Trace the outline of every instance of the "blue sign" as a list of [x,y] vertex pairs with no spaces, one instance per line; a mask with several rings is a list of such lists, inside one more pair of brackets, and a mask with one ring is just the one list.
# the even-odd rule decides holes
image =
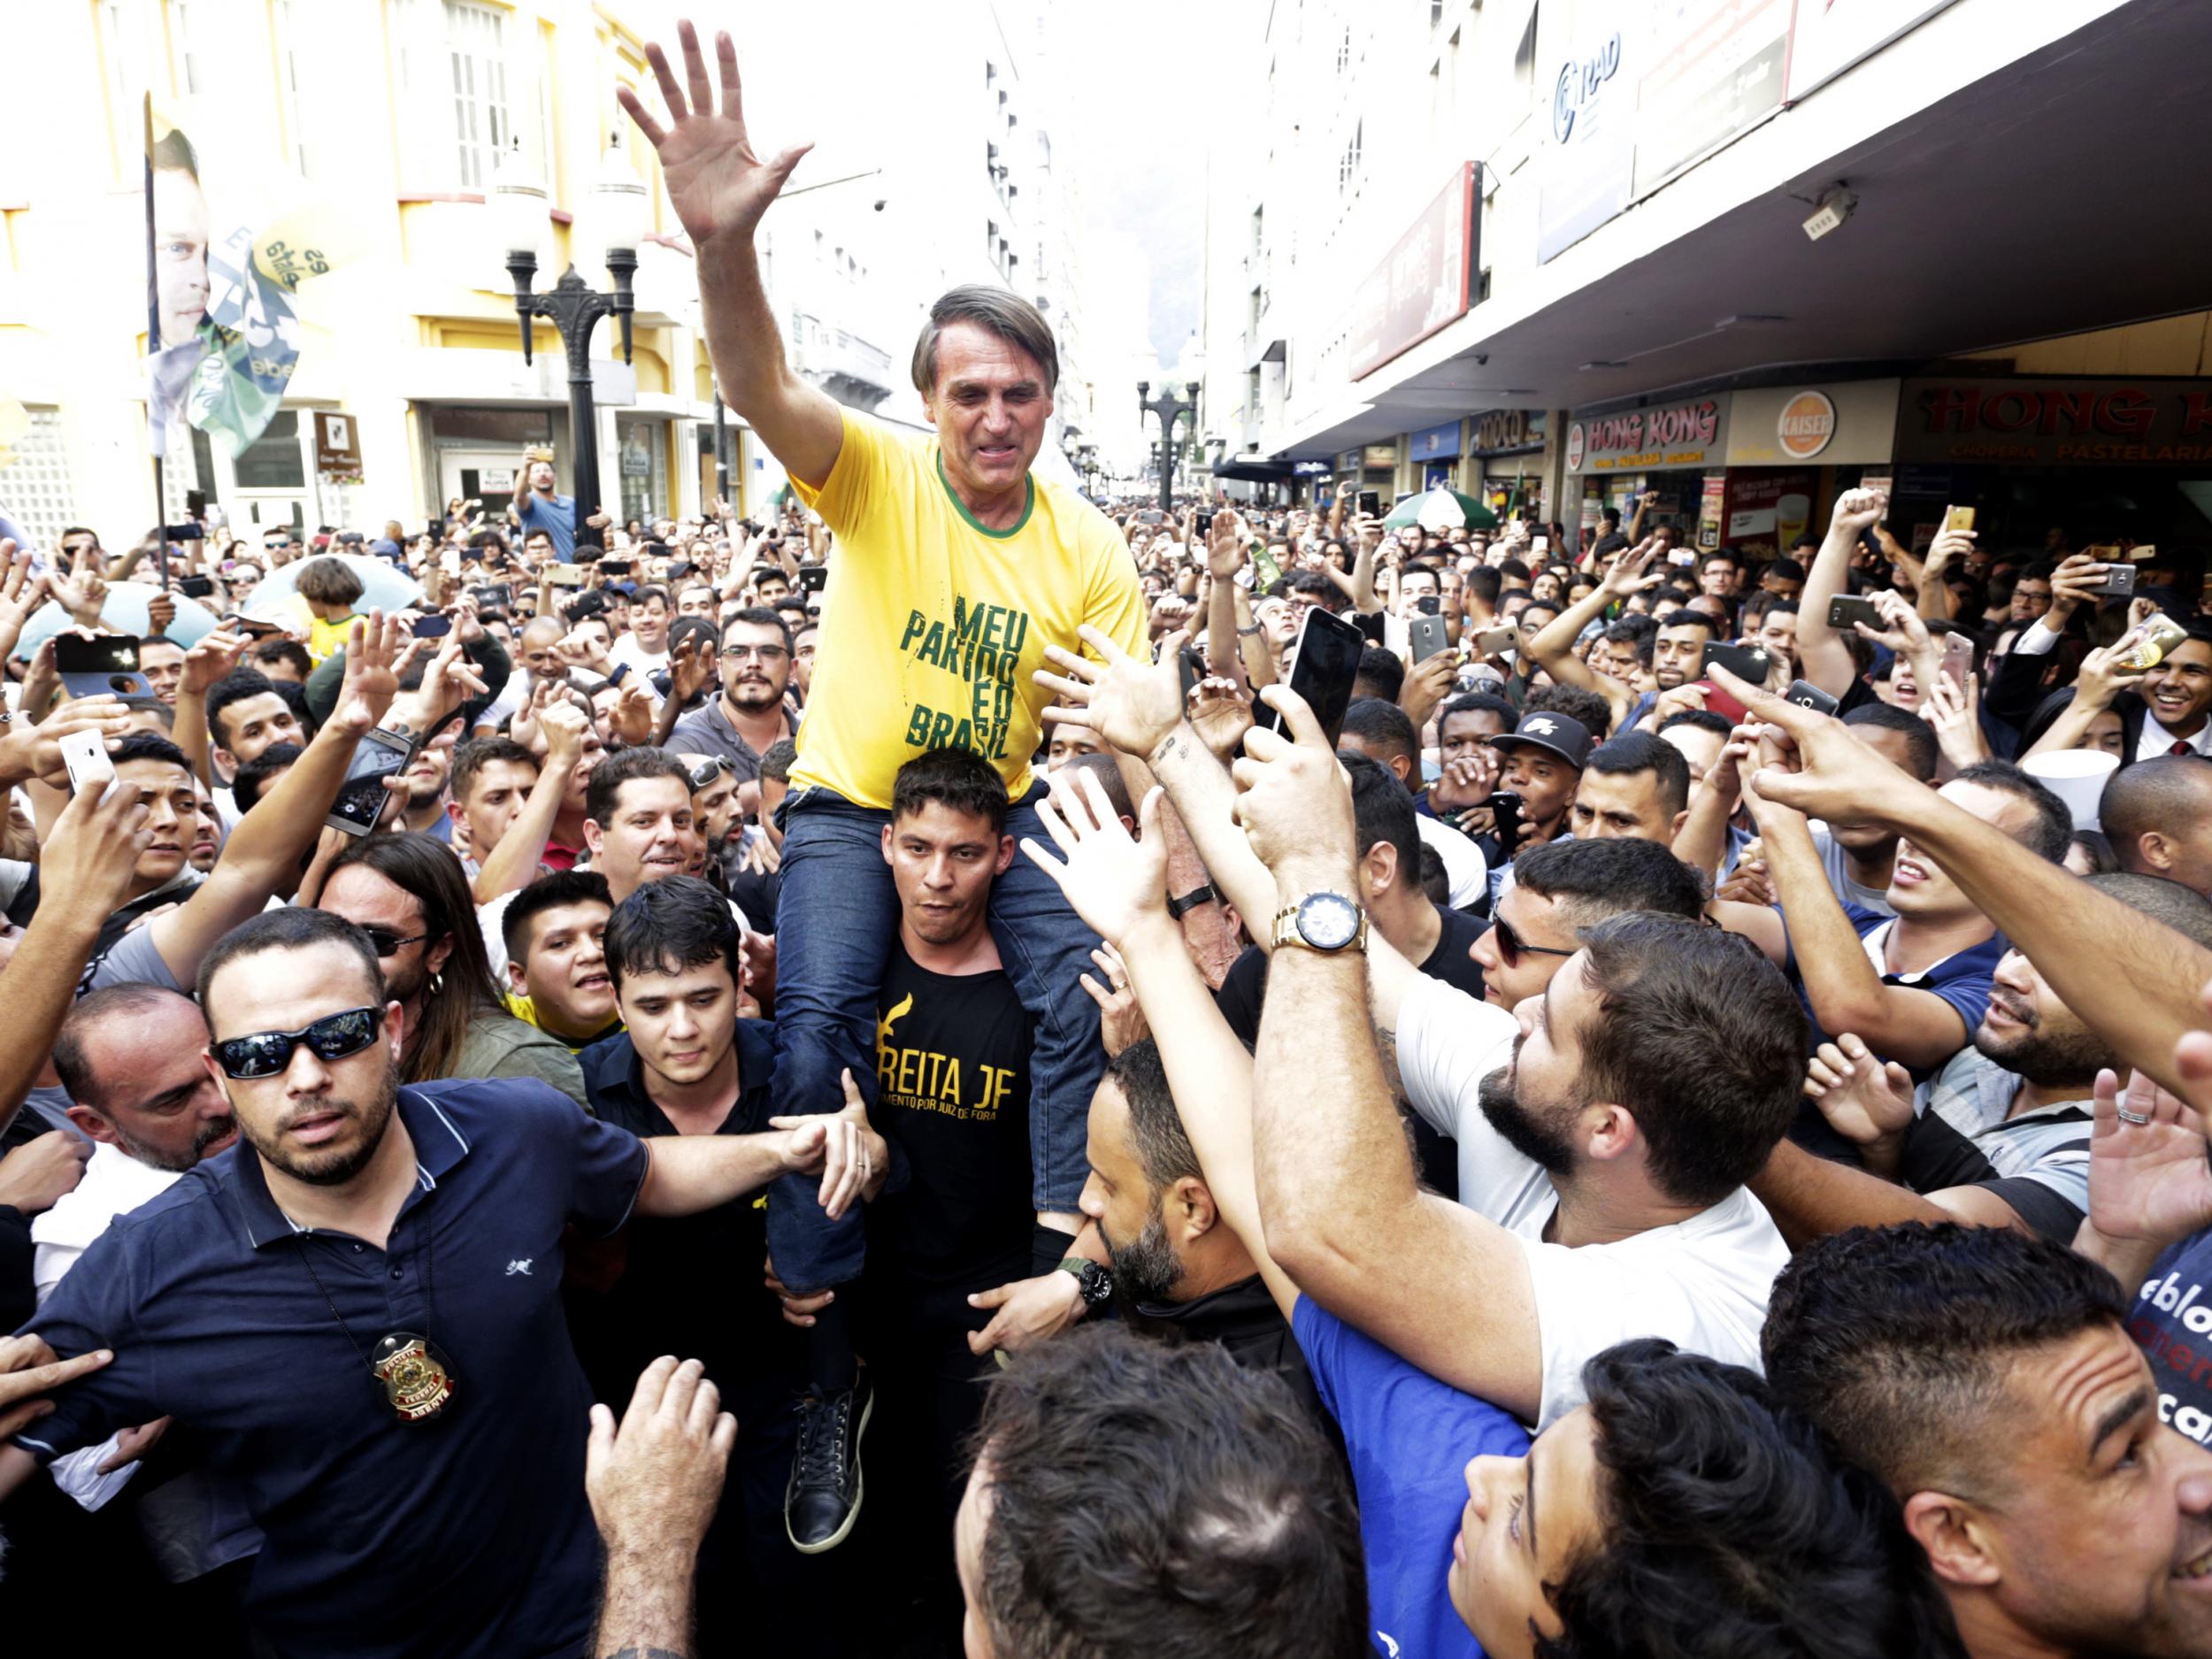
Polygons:
[[1446,457],[1456,459],[1459,454],[1461,424],[1455,420],[1409,435],[1409,458],[1416,462]]

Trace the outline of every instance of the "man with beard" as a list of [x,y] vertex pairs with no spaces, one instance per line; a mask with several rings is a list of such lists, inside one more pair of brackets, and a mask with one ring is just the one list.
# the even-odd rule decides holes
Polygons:
[[223,1082],[248,1146],[199,1164],[159,1198],[111,1226],[42,1309],[38,1328],[58,1352],[113,1351],[114,1363],[54,1395],[54,1409],[0,1452],[0,1494],[19,1484],[34,1465],[165,1414],[205,1438],[211,1466],[239,1494],[265,1535],[247,1605],[253,1624],[276,1649],[332,1655],[541,1655],[577,1652],[590,1630],[601,1576],[582,1479],[588,1394],[559,1304],[564,1227],[602,1237],[633,1216],[685,1216],[729,1202],[783,1173],[818,1172],[834,1200],[858,1188],[857,1141],[834,1117],[765,1135],[637,1139],[532,1079],[457,1079],[401,1087],[405,1011],[385,999],[376,952],[357,927],[331,913],[296,907],[260,914],[228,934],[202,966],[196,987],[209,1022],[203,1064]]
[[792,639],[787,626],[773,610],[756,606],[736,612],[723,627],[718,657],[723,689],[721,697],[677,721],[670,735],[670,749],[725,758],[732,764],[733,780],[741,784],[758,778],[762,751],[796,731],[783,702],[792,663]]
[[1279,1375],[1318,1423],[1330,1422],[1286,1320],[1261,1276],[1261,1267],[1225,1220],[1183,1125],[1159,1049],[1148,1037],[1112,1056],[1091,1104],[1087,1147],[1092,1171],[1080,1203],[1107,1249],[1119,1305],[1135,1331],[1217,1343],[1243,1368]]
[[[2004,954],[1993,972],[1986,1010],[1968,1047],[1916,1090],[1903,1066],[1882,1064],[1855,1034],[1821,1045],[1809,1067],[1807,1090],[1829,1126],[1858,1152],[1862,1171],[1821,1158],[1790,1142],[1778,1147],[1751,1186],[1793,1244],[1846,1229],[1918,1220],[2014,1227],[2070,1244],[2087,1210],[2093,1088],[2100,1070],[2123,1068],[2111,1046],[2062,1002],[2027,956],[2016,949]],[[2085,882],[2200,945],[2212,947],[2212,902],[2174,882],[2134,874],[2084,877]]]

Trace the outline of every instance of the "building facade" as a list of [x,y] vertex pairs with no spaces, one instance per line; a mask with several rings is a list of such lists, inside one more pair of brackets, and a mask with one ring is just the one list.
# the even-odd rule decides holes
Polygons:
[[[2212,538],[2212,428],[2195,425],[2208,389],[2206,294],[2188,277],[2206,242],[2196,173],[2148,188],[2131,132],[2162,130],[2212,87],[2212,14],[2183,0],[1440,0],[1418,7],[1272,0],[1237,110],[1259,115],[1217,134],[1210,199],[1209,388],[1233,461],[1304,498],[1372,489],[1386,500],[1445,481],[1578,534],[1641,494],[1701,544],[1770,550],[1823,521],[1836,490],[1870,477],[1893,488],[1893,522],[1931,534],[1947,501],[1978,501],[1993,535],[2033,546],[2051,525],[2131,525],[2140,536]],[[2065,201],[2095,202],[2096,245],[2142,257],[2073,258]],[[2097,99],[2128,86],[2128,121],[2099,119]]]

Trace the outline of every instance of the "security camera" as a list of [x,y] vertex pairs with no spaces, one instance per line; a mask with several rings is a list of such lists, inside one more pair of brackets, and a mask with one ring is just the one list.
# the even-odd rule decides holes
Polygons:
[[1802,229],[1809,240],[1816,242],[1839,228],[1851,215],[1857,204],[1856,197],[1839,182],[1824,194],[1817,203],[1816,211],[1802,222]]
[[873,210],[879,212],[883,211],[887,204],[886,199],[879,198],[873,202]]

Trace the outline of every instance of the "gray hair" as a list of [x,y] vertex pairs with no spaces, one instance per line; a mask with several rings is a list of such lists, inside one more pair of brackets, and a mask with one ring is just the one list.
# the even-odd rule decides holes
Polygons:
[[1059,368],[1056,344],[1050,326],[1034,306],[1007,289],[983,284],[968,284],[949,290],[933,303],[913,352],[912,376],[917,389],[926,399],[933,393],[937,378],[939,338],[945,326],[957,322],[973,323],[1024,351],[1041,366],[1048,396],[1055,393]]

